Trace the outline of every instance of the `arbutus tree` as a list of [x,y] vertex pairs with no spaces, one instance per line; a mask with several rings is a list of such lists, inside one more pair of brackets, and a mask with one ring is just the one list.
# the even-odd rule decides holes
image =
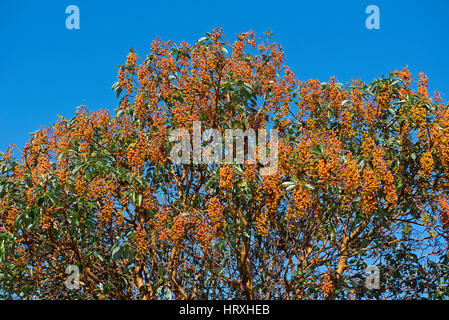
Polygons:
[[[280,45],[271,42],[271,33],[259,40],[252,32],[239,34],[234,43],[229,43],[219,28],[194,44],[153,41],[148,55],[143,60],[131,50],[125,64],[119,68],[118,81],[113,87],[121,99],[113,117],[106,111],[90,112],[81,106],[73,119],[62,118],[54,125],[37,131],[22,150],[12,147],[4,153],[0,162],[0,294],[1,298],[112,299],[352,299],[448,298],[448,263],[447,253],[449,166],[449,109],[437,94],[432,99],[427,92],[427,79],[422,73],[414,78],[406,68],[367,84],[355,79],[344,86],[332,77],[326,84],[316,80],[299,81],[284,63],[284,54]],[[277,129],[279,134],[278,171],[269,175],[260,175],[261,164],[179,164],[170,160],[170,133],[181,128],[191,131],[194,121],[223,133],[227,129]],[[69,275],[66,271],[71,264],[80,268],[79,288],[69,289],[64,284]],[[366,286],[366,267],[377,266],[380,274],[379,288]]]

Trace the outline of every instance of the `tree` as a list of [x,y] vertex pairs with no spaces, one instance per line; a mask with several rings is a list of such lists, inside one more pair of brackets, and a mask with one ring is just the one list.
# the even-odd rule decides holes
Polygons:
[[[345,85],[332,78],[325,84],[317,80],[299,81],[285,64],[281,46],[271,41],[271,32],[258,41],[252,32],[239,34],[234,43],[229,43],[219,28],[193,44],[152,41],[150,54],[143,60],[131,50],[125,64],[119,67],[118,82],[112,87],[122,99],[113,117],[106,111],[91,112],[81,106],[73,119],[62,118],[52,126],[36,131],[23,149],[9,148],[0,160],[0,294],[3,298],[112,299],[211,299],[234,298],[253,299],[448,298],[448,263],[447,249],[449,170],[449,110],[437,93],[433,100],[427,93],[427,79],[422,73],[413,79],[408,70],[396,71],[368,84],[356,79]],[[261,163],[180,164],[170,160],[171,133],[180,128],[192,131],[193,121],[201,121],[202,126],[219,130],[276,128],[279,134],[278,169],[273,175],[261,175]],[[380,274],[380,289],[370,289],[365,284],[367,265],[378,266]],[[65,271],[70,264],[80,269],[80,288],[69,290],[64,284],[69,275]]]

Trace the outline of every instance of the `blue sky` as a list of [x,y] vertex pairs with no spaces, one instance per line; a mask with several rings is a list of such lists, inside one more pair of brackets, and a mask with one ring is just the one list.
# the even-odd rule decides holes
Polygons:
[[[4,151],[12,142],[23,148],[31,132],[55,122],[58,114],[70,117],[74,115],[76,106],[83,104],[93,111],[102,108],[114,109],[118,102],[110,87],[116,81],[117,65],[123,63],[130,48],[134,47],[139,55],[146,56],[150,43],[156,36],[166,40],[194,42],[215,27],[222,27],[229,39],[233,39],[237,33],[252,30],[259,34],[269,29],[275,33],[274,40],[282,45],[286,53],[286,62],[301,80],[312,78],[324,81],[334,75],[343,83],[355,77],[367,81],[408,65],[414,74],[422,71],[428,75],[430,90],[439,90],[449,101],[449,0],[407,1],[299,1],[233,1],[92,1],[82,0],[60,1],[2,0],[0,4],[0,105],[2,112],[0,119],[0,150]],[[68,30],[65,26],[67,5],[77,5],[80,10],[80,30]],[[367,30],[365,8],[372,4],[380,8],[380,30]]]

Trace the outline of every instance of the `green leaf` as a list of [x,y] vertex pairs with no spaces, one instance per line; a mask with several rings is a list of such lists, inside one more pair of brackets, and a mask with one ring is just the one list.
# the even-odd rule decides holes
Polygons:
[[314,153],[318,155],[324,154],[323,153],[324,149],[322,144],[320,142],[320,144],[316,146],[316,147],[311,150]]
[[127,259],[131,261],[133,257],[132,254],[131,248],[126,244],[125,245],[116,247],[112,249],[112,255],[111,257],[113,261],[117,261],[119,259],[123,258]]
[[138,194],[137,197],[137,206],[141,206],[142,204],[142,200],[143,196],[142,194]]
[[315,188],[312,184],[304,182],[301,184],[308,189],[311,190],[315,190]]
[[334,240],[336,237],[336,229],[334,223],[331,221],[330,220],[328,227],[330,232],[331,240]]

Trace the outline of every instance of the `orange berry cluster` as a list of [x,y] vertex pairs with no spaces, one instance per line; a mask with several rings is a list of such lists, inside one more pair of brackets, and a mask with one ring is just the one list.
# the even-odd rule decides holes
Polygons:
[[145,254],[148,250],[148,242],[146,238],[146,232],[144,226],[143,228],[141,224],[139,224],[136,229],[136,237],[135,235],[134,241],[137,247],[138,252],[142,254]]
[[424,178],[428,178],[431,176],[434,166],[434,162],[432,154],[430,150],[427,150],[422,156],[420,160],[421,170],[420,175]]
[[220,168],[219,174],[220,178],[219,183],[220,190],[227,191],[231,190],[233,185],[234,177],[234,172],[233,168],[229,165],[225,165]]
[[334,290],[334,287],[331,275],[330,273],[326,273],[321,283],[321,289],[323,293],[324,296],[328,296],[332,294]]
[[441,209],[440,211],[440,215],[442,226],[444,230],[449,230],[449,205],[447,201],[443,198],[441,196],[439,199],[439,205]]
[[211,226],[216,232],[219,232],[223,224],[223,207],[217,197],[213,197],[215,198],[210,199],[208,206],[208,214]]
[[374,171],[368,168],[365,168],[362,175],[364,179],[362,186],[362,205],[363,211],[367,214],[371,213],[376,210],[377,205],[376,194],[380,186],[380,182],[377,176]]
[[268,232],[267,227],[267,213],[262,213],[256,217],[256,233],[264,237],[267,236]]

